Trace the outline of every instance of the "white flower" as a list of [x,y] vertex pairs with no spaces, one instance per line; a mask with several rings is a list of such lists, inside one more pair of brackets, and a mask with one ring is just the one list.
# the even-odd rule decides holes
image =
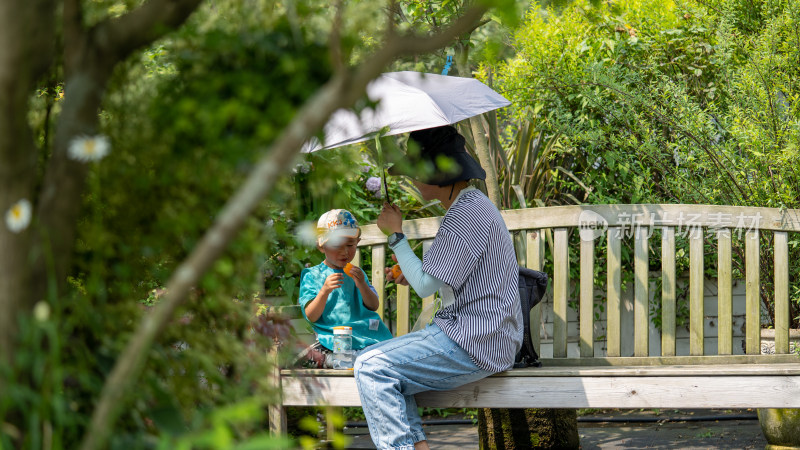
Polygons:
[[39,322],[43,322],[47,321],[50,315],[50,309],[49,304],[43,301],[40,301],[35,304],[33,311],[34,316]]
[[76,137],[69,143],[68,154],[70,158],[82,162],[98,161],[107,155],[110,150],[110,143],[108,138],[102,135],[98,135],[93,137],[83,136]]
[[6,212],[5,219],[6,224],[9,230],[14,233],[18,233],[27,228],[31,221],[32,211],[31,203],[26,199],[22,199],[17,202]]
[[295,230],[296,238],[301,244],[308,246],[314,246],[317,244],[318,234],[316,224],[310,221],[306,221],[308,222],[303,222],[298,225]]

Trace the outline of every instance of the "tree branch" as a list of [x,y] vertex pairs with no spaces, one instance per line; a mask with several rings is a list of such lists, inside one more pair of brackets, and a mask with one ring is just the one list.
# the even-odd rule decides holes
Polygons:
[[335,7],[336,10],[329,40],[331,60],[331,65],[337,74],[345,70],[345,62],[343,58],[341,38],[341,33],[340,33],[344,8],[343,0],[337,0]]
[[408,36],[389,41],[353,72],[345,71],[331,79],[304,105],[274,144],[266,150],[265,154],[243,185],[226,204],[214,224],[187,258],[176,270],[167,284],[167,294],[151,313],[145,316],[117,362],[105,383],[82,444],[82,450],[90,450],[103,447],[122,406],[125,395],[140,374],[148,351],[157,336],[164,328],[178,307],[185,300],[190,289],[212,265],[233,239],[251,213],[269,193],[282,174],[287,172],[304,142],[324,126],[331,114],[339,108],[351,106],[364,95],[368,83],[379,75],[386,65],[400,55],[432,51],[446,44],[472,26],[481,18],[486,9],[479,7],[469,10],[447,30],[432,36]]
[[386,17],[387,19],[387,23],[386,38],[394,38],[397,34],[396,30],[397,30],[396,22],[394,18],[396,11],[402,12],[402,9],[398,5],[396,0],[391,0],[388,9]]
[[64,57],[65,71],[68,75],[73,72],[80,58],[79,56],[83,50],[83,46],[85,39],[85,32],[83,28],[83,18],[80,0],[64,0],[63,11],[64,45]]
[[94,32],[94,43],[102,54],[113,57],[115,63],[124,59],[133,51],[153,42],[179,26],[197,9],[202,0],[150,0],[138,8],[119,17],[106,20],[96,26]]

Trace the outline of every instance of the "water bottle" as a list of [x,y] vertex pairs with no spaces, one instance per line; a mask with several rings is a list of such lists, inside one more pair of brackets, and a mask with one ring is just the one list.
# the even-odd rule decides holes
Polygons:
[[334,345],[332,357],[332,367],[335,369],[349,369],[353,368],[353,355],[354,353],[352,347],[352,327],[344,326],[339,326],[333,328],[334,334]]

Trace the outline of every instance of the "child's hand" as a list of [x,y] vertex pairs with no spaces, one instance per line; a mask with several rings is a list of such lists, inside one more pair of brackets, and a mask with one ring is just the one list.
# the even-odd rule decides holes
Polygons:
[[344,268],[345,273],[352,278],[357,286],[361,286],[365,281],[364,271],[360,268],[349,263]]
[[344,278],[344,273],[333,273],[327,277],[323,286],[322,289],[329,293],[338,288],[342,286]]

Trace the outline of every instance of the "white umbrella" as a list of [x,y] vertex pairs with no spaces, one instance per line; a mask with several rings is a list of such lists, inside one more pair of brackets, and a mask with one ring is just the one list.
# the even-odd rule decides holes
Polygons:
[[383,73],[366,87],[367,97],[379,104],[373,109],[364,109],[360,116],[351,110],[341,109],[334,113],[324,128],[324,142],[320,143],[316,138],[306,143],[302,149],[304,153],[361,142],[374,138],[379,132],[382,137],[456,123],[463,120],[493,110],[510,105],[508,100],[478,80],[474,79],[408,71]]

